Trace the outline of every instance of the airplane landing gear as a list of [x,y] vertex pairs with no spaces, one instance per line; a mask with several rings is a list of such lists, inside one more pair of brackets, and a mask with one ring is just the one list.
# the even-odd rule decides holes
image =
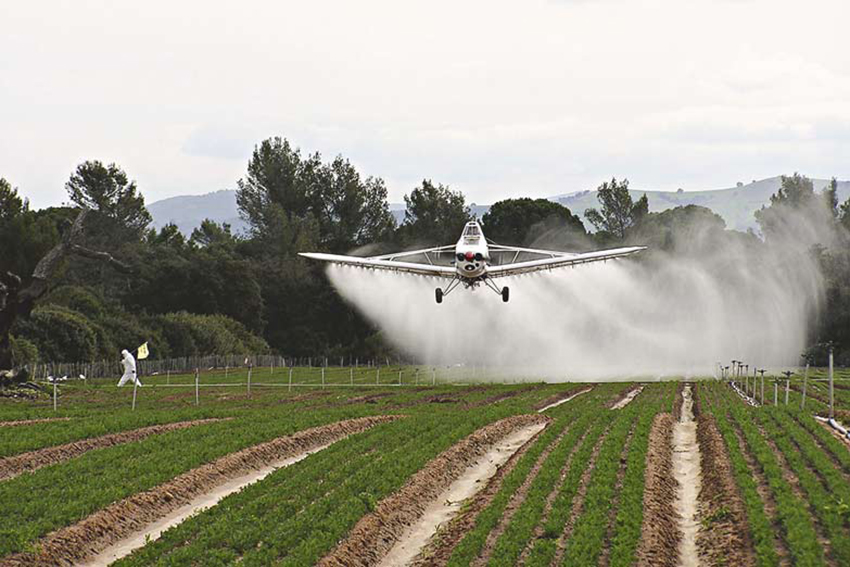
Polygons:
[[509,300],[509,289],[507,286],[502,288],[501,293],[503,302],[508,302]]
[[444,294],[442,289],[440,288],[436,288],[435,293],[435,295],[436,303],[441,304],[443,300],[443,296]]

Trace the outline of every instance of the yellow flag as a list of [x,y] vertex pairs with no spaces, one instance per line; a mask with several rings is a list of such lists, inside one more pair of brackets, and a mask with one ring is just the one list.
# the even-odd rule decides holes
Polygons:
[[146,341],[145,343],[141,345],[138,349],[137,354],[137,359],[146,359],[149,355],[148,345]]

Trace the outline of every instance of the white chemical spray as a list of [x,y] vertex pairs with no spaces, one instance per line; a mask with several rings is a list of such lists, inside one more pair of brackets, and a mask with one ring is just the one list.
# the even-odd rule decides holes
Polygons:
[[738,358],[766,367],[796,364],[805,346],[807,331],[821,304],[823,280],[809,250],[813,242],[826,242],[831,236],[819,233],[820,218],[795,216],[790,236],[767,247],[750,235],[693,227],[668,255],[655,250],[640,262],[613,261],[496,280],[512,289],[509,304],[484,286],[471,291],[459,287],[439,305],[434,302],[434,287],[445,287],[447,280],[337,266],[329,267],[329,277],[339,292],[382,330],[385,338],[403,352],[421,362],[436,365],[463,363],[517,370],[555,380],[671,375],[713,375],[717,362]]

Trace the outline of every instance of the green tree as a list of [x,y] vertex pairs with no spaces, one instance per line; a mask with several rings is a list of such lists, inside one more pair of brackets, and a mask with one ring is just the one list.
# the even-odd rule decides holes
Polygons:
[[330,163],[310,168],[313,175],[310,185],[310,210],[318,222],[322,248],[334,252],[346,252],[352,248],[389,238],[395,228],[395,220],[390,212],[387,200],[387,189],[382,179],[370,177],[363,180],[348,160],[338,156]]
[[84,162],[79,165],[66,184],[66,188],[71,202],[80,207],[94,210],[112,221],[109,237],[113,237],[115,233],[125,232],[130,236],[137,238],[141,236],[152,219],[145,206],[144,198],[138,191],[134,181],[129,181],[125,172],[115,164],[105,165],[98,160]]
[[237,204],[241,218],[249,224],[252,234],[259,237],[268,236],[279,223],[282,214],[290,221],[305,216],[309,208],[308,185],[311,171],[318,166],[318,157],[303,160],[299,150],[293,148],[288,141],[279,137],[275,137],[263,141],[255,147],[245,177],[237,182]]
[[517,198],[495,202],[481,220],[486,237],[496,242],[512,245],[529,245],[543,233],[551,230],[564,231],[573,236],[585,237],[587,233],[581,219],[574,215],[569,209],[558,203],[544,199]]
[[604,182],[598,189],[597,197],[601,205],[601,209],[590,208],[585,211],[585,216],[597,231],[603,232],[618,240],[624,240],[628,230],[639,223],[648,212],[648,200],[645,193],[635,204],[629,192],[627,178],[619,183],[616,178],[612,178],[611,182]]
[[453,190],[441,184],[435,185],[426,178],[420,186],[404,197],[406,208],[404,221],[401,228],[402,237],[406,244],[415,243],[441,245],[451,243],[457,240],[464,226],[472,217],[470,209],[465,202],[465,198],[462,192]]

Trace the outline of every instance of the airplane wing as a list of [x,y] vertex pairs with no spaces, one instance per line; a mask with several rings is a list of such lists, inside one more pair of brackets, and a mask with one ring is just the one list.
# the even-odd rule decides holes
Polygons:
[[390,258],[409,256],[416,254],[437,253],[440,249],[428,249],[386,256],[370,257],[361,257],[320,253],[299,253],[299,255],[311,259],[344,265],[358,266],[364,268],[393,271],[421,275],[454,278],[457,272],[454,267],[443,265],[435,265],[429,262],[428,264],[423,263],[398,261]]
[[549,257],[518,262],[514,261],[506,264],[488,266],[487,273],[490,277],[500,277],[517,275],[593,262],[602,261],[624,257],[645,250],[645,246],[637,246],[613,249],[584,253],[569,253],[502,246],[491,246],[491,250],[508,253],[515,252],[514,258],[518,257],[520,253],[544,255]]

